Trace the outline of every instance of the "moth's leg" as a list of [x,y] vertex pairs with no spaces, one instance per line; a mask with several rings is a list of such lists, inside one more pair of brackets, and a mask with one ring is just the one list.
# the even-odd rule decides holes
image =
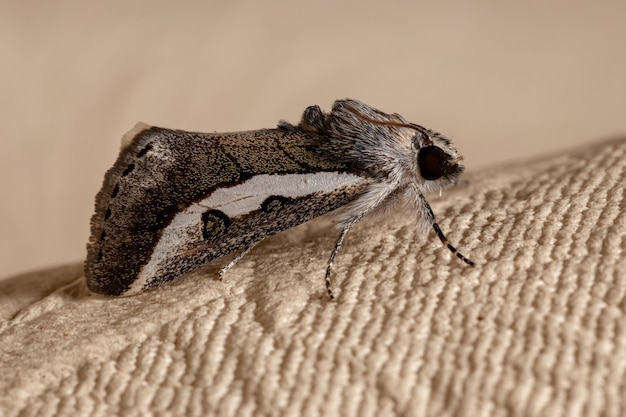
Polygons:
[[332,269],[335,259],[338,253],[349,230],[355,225],[363,218],[366,213],[363,213],[352,220],[343,227],[332,253],[331,254],[326,272],[325,279],[325,283],[327,291],[328,296],[331,301],[335,299],[332,289],[331,277]]
[[433,212],[430,206],[425,198],[421,192],[417,187],[414,187],[418,201],[419,206],[422,207],[423,212],[428,221],[433,228],[437,236],[440,240],[444,246],[445,246],[455,255],[464,262],[472,267],[475,266],[475,263],[460,253],[447,239],[437,223]]
[[218,277],[219,280],[222,281],[224,276],[226,272],[234,266],[239,261],[252,249],[261,241],[257,241],[244,248],[244,250],[239,253],[226,265],[220,270]]
[[332,289],[331,276],[333,264],[338,253],[349,230],[359,222],[364,217],[375,210],[382,205],[394,194],[401,194],[405,188],[399,188],[397,182],[381,182],[370,185],[367,191],[356,200],[349,206],[347,211],[348,215],[343,222],[343,227],[332,253],[330,257],[325,277],[325,283],[328,296],[331,301],[335,299]]

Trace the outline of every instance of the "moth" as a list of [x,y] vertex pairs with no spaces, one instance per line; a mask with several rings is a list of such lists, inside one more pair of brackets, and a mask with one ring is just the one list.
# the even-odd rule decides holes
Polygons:
[[178,277],[225,255],[239,250],[238,254],[220,270],[219,279],[258,243],[269,236],[340,208],[338,217],[341,230],[326,268],[325,283],[328,296],[333,299],[331,275],[335,259],[349,230],[365,216],[399,198],[408,199],[414,209],[419,229],[424,234],[430,226],[444,245],[461,260],[472,267],[474,263],[460,253],[449,243],[437,223],[424,194],[454,183],[463,171],[462,158],[447,137],[409,121],[397,114],[387,114],[356,100],[337,100],[328,114],[317,105],[306,108],[298,126],[281,120],[277,128],[231,133],[201,133],[167,129],[140,124],[124,136],[117,161],[105,176],[103,186],[97,195],[84,269],[88,288],[93,292],[116,296],[132,295]]

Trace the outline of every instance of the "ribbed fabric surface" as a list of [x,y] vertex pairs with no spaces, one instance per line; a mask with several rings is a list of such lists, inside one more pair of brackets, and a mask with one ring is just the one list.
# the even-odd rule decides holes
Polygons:
[[471,182],[429,197],[438,220],[451,242],[478,265],[470,269],[442,247],[432,232],[424,242],[417,239],[411,210],[400,207],[366,220],[349,234],[335,268],[336,303],[325,299],[323,278],[327,259],[338,233],[327,217],[275,236],[251,252],[219,283],[215,278],[219,263],[158,289],[130,298],[109,298],[87,294],[81,279],[81,265],[71,265],[16,277],[0,282],[0,416],[106,416],[111,415],[214,416],[622,416],[626,415],[626,140],[614,140],[533,162],[490,169],[466,176]]

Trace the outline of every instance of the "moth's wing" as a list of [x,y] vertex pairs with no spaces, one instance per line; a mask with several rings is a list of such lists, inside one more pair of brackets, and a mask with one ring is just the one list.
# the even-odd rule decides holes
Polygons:
[[347,204],[360,196],[368,182],[361,177],[346,173],[328,172],[305,174],[263,174],[236,185],[222,187],[201,201],[193,204],[175,216],[173,220],[165,229],[150,258],[128,290],[123,295],[129,295],[154,286],[191,271],[219,257],[253,244],[271,235],[295,226]]
[[111,295],[127,295],[172,279],[220,256],[332,210],[355,198],[362,191],[364,179],[350,173],[348,167],[316,152],[318,142],[328,138],[308,132],[275,129],[227,134],[208,134],[169,130],[144,125],[126,135],[117,161],[105,176],[103,187],[96,197],[96,210],[91,221],[91,236],[87,248],[85,274],[88,287],[95,292]]

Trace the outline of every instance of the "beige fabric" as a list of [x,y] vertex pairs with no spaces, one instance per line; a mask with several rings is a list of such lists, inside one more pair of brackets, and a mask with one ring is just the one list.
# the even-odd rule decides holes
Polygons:
[[626,211],[624,193],[626,178],[626,139],[605,142],[534,162],[486,169],[469,176],[470,184],[445,191],[443,198],[430,196],[433,208],[450,240],[478,264],[474,269],[465,266],[442,248],[432,233],[425,242],[416,242],[411,214],[397,207],[389,216],[367,219],[350,234],[336,265],[337,303],[327,302],[323,289],[324,266],[336,235],[325,218],[271,238],[246,256],[221,283],[215,280],[216,265],[139,296],[119,299],[87,295],[78,264],[16,277],[0,283],[0,415],[7,416],[145,415],[232,416],[237,415],[328,416],[418,415],[424,416],[626,416]]

